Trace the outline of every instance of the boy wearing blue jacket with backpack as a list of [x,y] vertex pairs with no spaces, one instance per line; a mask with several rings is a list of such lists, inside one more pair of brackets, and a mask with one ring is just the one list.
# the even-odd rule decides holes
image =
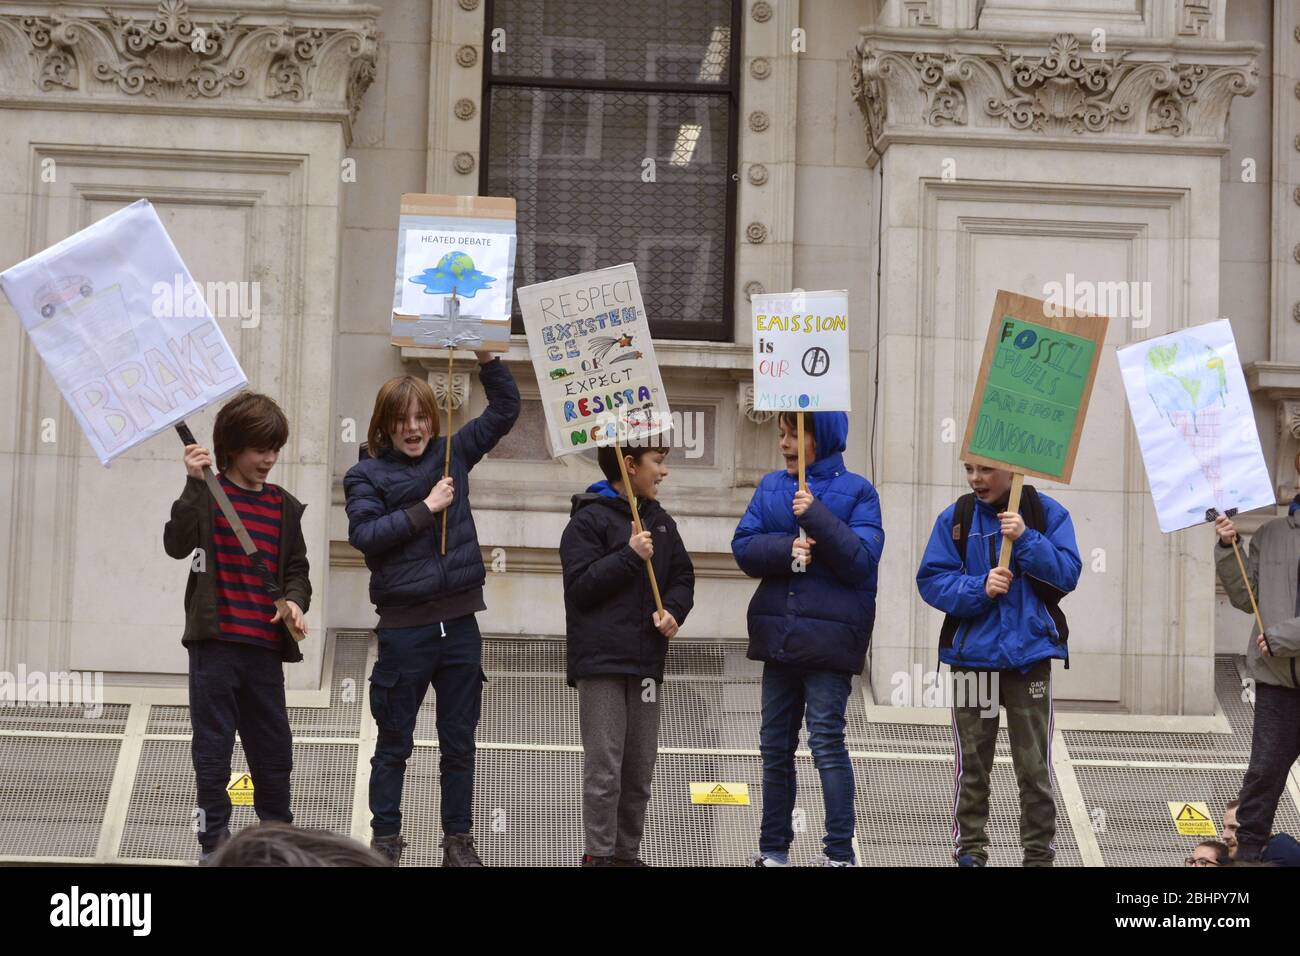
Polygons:
[[[952,705],[956,758],[956,793],[954,798],[953,857],[961,866],[984,866],[987,862],[986,820],[999,721],[998,702],[1006,708],[1012,758],[1020,795],[1020,829],[1025,866],[1051,866],[1054,858],[1055,812],[1051,755],[1052,726],[1051,659],[1068,659],[1066,623],[1058,602],[1078,584],[1081,567],[1071,515],[1060,503],[1025,484],[1019,513],[1007,511],[1012,476],[1009,471],[966,463],[965,470],[972,491],[939,514],[916,577],[922,599],[947,615],[940,637],[939,659],[950,666],[956,690],[975,688],[982,677],[992,689],[986,702],[958,693]],[[997,567],[1004,535],[1014,542],[1009,569]]]
[[806,491],[798,491],[797,421],[793,413],[778,416],[778,432],[785,468],[763,477],[734,535],[731,549],[744,573],[762,579],[748,607],[749,658],[763,661],[760,749],[763,763],[763,809],[757,866],[788,866],[796,793],[795,755],[801,726],[807,720],[810,746],[822,786],[826,820],[823,863],[832,866],[855,866],[852,842],[855,829],[853,772],[844,738],[846,709],[853,676],[862,671],[874,621],[877,570],[885,542],[878,495],[869,480],[846,469],[843,458],[849,421],[843,412],[805,413]]

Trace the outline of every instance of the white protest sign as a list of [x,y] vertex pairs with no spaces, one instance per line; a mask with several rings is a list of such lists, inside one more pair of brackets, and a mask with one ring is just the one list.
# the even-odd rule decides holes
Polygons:
[[554,455],[560,456],[610,444],[641,445],[671,429],[670,410],[654,352],[634,266],[626,264],[519,288],[518,295]]
[[142,198],[0,274],[0,284],[101,462],[106,465],[115,457],[172,426],[190,414],[244,387],[248,380],[151,204]]
[[754,365],[754,409],[782,411],[850,411],[850,396],[847,291],[832,291],[775,293],[759,294],[752,297]]
[[1249,395],[1229,321],[1225,319],[1127,346],[1116,351],[1133,421],[1138,436],[1161,531],[1166,533],[1204,523],[1208,509],[1245,511],[1275,505],[1275,495],[1261,449]]
[[[391,342],[396,345],[464,348],[485,351],[508,351],[513,300],[513,275],[516,252],[516,203],[511,198],[417,194],[404,194],[401,201],[394,291]],[[451,297],[459,299],[459,313],[454,320],[448,318]]]

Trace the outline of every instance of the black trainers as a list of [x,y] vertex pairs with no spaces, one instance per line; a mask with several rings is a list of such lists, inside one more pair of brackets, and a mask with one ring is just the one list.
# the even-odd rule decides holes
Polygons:
[[400,833],[388,835],[373,837],[370,845],[371,849],[388,859],[394,867],[399,865],[403,850],[408,844]]
[[445,835],[442,844],[444,851],[442,866],[447,867],[483,867],[484,865],[475,848],[473,837],[470,833]]
[[590,854],[584,854],[581,859],[581,867],[593,867],[612,866],[616,865],[614,858],[607,856],[594,856]]
[[612,865],[618,867],[648,867],[648,864],[643,861],[639,858],[634,858],[628,859],[624,858],[614,857]]

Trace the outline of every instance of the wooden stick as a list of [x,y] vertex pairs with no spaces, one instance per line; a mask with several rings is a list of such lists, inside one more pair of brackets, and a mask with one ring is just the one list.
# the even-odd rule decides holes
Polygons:
[[[295,642],[302,642],[308,635],[296,627],[278,582],[267,567],[259,550],[248,533],[245,526],[217,477],[208,465],[203,467],[204,481],[220,510],[230,525],[245,554],[252,560],[255,571],[261,579],[264,589],[272,599],[288,632]],[[181,420],[175,427],[185,446],[198,444],[186,423]]]
[[1264,635],[1264,627],[1244,561],[1238,546],[1238,538],[1234,535],[1232,546],[1245,584],[1249,595],[1252,608],[1261,635]]
[[[444,476],[450,476],[451,462],[452,440],[453,435],[452,426],[452,403],[453,379],[454,347],[448,347],[449,354],[446,396],[447,432],[446,438]],[[441,555],[446,555],[447,526],[450,510],[450,506],[443,511],[441,535]]]
[[[622,484],[631,507],[634,530],[639,535],[643,530],[639,515],[636,496],[631,487],[621,444],[616,442],[615,446],[618,460]],[[657,610],[661,615],[664,610],[654,570],[650,560],[646,558],[645,562]]]
[[[1023,473],[1013,473],[1007,510],[1008,512],[1019,513],[1024,477]],[[1010,563],[1013,541],[1008,537],[1004,536],[999,562],[999,568],[1008,568]]]
[[805,431],[804,413],[801,411],[797,413],[798,476],[799,491],[807,491],[806,478]]

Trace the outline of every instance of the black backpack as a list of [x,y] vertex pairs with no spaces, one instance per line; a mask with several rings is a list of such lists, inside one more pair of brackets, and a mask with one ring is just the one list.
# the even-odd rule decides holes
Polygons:
[[[1068,644],[1068,623],[1059,605],[1066,593],[1039,579],[1029,576],[1028,580],[1035,593],[1044,604],[1057,628],[1060,642],[1066,645],[1065,668],[1069,669]],[[964,573],[967,544],[975,510],[976,496],[971,492],[958,499],[953,515],[952,534],[963,563],[961,568]],[[1045,515],[1040,497],[1033,485],[1023,485],[1019,511],[1027,527],[1043,533],[1046,528]],[[940,649],[951,647],[957,631],[964,619],[948,613],[942,626],[939,645]],[[995,536],[988,536],[990,566],[997,566]]]

